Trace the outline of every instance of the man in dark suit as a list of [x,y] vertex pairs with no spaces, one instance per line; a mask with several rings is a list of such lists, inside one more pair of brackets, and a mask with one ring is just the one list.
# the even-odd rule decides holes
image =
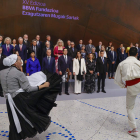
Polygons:
[[30,50],[35,52],[35,57],[39,59],[40,60],[41,59],[40,56],[41,58],[40,52],[41,54],[41,50],[39,46],[37,46],[37,42],[35,38],[33,41],[32,39],[32,47],[31,45]]
[[51,56],[51,51],[49,48],[46,53],[47,54],[46,57],[43,58],[42,64],[42,68],[43,72],[45,70],[47,70],[51,73],[55,73],[55,58]]
[[42,53],[42,57],[43,59],[46,55],[46,53],[48,49],[51,50],[51,55],[53,58],[53,48],[50,47],[50,42],[48,41],[46,41],[45,46],[43,49]]
[[90,38],[89,43],[90,44],[86,45],[86,50],[87,54],[91,53],[92,52],[92,48],[96,48],[94,47],[96,46],[92,45],[92,38],[91,40]]
[[8,56],[12,54],[13,54],[13,46],[11,44],[11,39],[8,37],[6,37],[4,43],[6,44],[2,45],[3,50],[2,53],[2,54],[6,56]]
[[6,56],[2,54],[2,47],[0,47],[0,71],[6,68],[3,64],[3,59],[7,57]]
[[101,49],[102,43],[103,42],[99,41],[99,45],[96,47],[96,51],[98,54]]
[[51,40],[51,36],[49,35],[46,36],[46,41],[44,43],[43,48],[45,48],[45,45],[47,41],[50,43],[50,48],[54,49],[54,46],[52,41]]
[[83,40],[80,40],[78,45],[76,47],[78,51],[81,51],[83,44]]
[[117,48],[117,55],[119,56],[121,53],[121,48],[123,47],[123,43],[122,45],[121,43],[119,48]]
[[37,46],[40,48],[42,48],[42,42],[40,40],[40,35],[36,35]]
[[30,43],[28,39],[28,35],[26,34],[24,34],[23,38],[24,42],[23,40],[23,45],[25,45],[27,49],[27,58],[30,58]]
[[[69,75],[71,75],[72,69],[72,64],[71,57],[70,57],[67,55],[68,51],[65,47],[63,50],[63,55],[59,57],[58,62],[58,67],[59,75],[64,76],[65,76],[66,70],[68,67],[70,71]],[[69,81],[67,82],[65,82],[65,94],[69,95],[68,91],[68,87]],[[61,92],[58,94],[61,95],[62,89],[62,83],[61,86]]]
[[67,46],[64,48],[67,48],[69,50],[71,47],[71,41],[69,40],[67,40]]
[[27,49],[26,45],[23,44],[23,38],[21,37],[20,36],[18,40],[19,44],[17,46],[16,44],[15,51],[18,51],[19,55],[23,61],[23,71],[26,72],[26,68],[27,58]]
[[102,92],[105,93],[106,93],[105,88],[104,90],[105,84],[105,80],[107,73],[107,59],[108,58],[104,57],[104,51],[101,51],[100,55],[101,53],[101,57],[98,57],[96,63],[96,68],[98,79],[98,88],[97,93],[101,92],[100,91],[100,83],[102,79]]
[[[114,74],[117,57],[117,53],[114,51],[114,47],[112,45],[111,47],[111,51],[108,52],[109,68],[108,76],[110,80],[111,78],[114,79]],[[111,72],[111,77],[110,75]]]
[[74,42],[71,42],[71,47],[68,51],[68,57],[69,55],[72,59],[72,61],[75,57],[76,59],[77,52],[77,48],[76,50]]

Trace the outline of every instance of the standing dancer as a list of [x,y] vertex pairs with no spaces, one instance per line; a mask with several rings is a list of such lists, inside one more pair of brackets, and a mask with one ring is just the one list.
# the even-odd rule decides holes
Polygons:
[[129,51],[129,57],[127,58],[119,64],[115,75],[115,83],[117,83],[120,87],[125,88],[125,87],[127,88],[126,101],[126,107],[128,115],[128,122],[130,126],[133,129],[130,131],[128,131],[128,135],[129,134],[133,136],[138,137],[138,133],[136,123],[135,116],[133,112],[134,107],[135,103],[136,96],[140,93],[140,61],[137,60],[137,48],[132,47]]
[[[3,93],[6,99],[7,108],[10,125],[9,130],[10,128],[9,139],[10,140],[17,140],[26,139],[27,137],[31,138],[35,136],[37,133],[41,133],[47,129],[49,127],[51,119],[48,115],[50,111],[56,104],[54,103],[56,99],[57,94],[59,91],[60,84],[61,80],[57,74],[50,75],[52,74],[47,74],[47,78],[46,76],[43,72],[39,72],[34,74],[32,74],[32,76],[27,77],[20,71],[21,67],[21,58],[15,54],[9,56],[3,60],[3,64],[10,67],[6,69],[1,71],[0,72],[0,83],[3,90]],[[49,82],[46,82],[46,78],[47,80]]]

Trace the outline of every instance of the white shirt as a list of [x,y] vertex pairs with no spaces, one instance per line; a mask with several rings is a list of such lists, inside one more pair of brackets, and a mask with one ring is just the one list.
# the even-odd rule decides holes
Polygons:
[[67,55],[63,55],[66,62],[67,62]]
[[19,44],[20,49],[22,49],[22,44]]
[[10,45],[6,44],[6,49],[9,47],[10,50]]
[[111,51],[111,52],[113,55],[113,60],[114,58],[114,51]]
[[37,46],[39,43],[39,41],[37,41]]
[[0,60],[1,58],[1,53],[0,55]]
[[115,76],[115,83],[119,85],[120,87],[124,88],[125,86],[124,82],[129,81],[127,80],[132,80],[138,78],[140,78],[140,61],[135,58],[136,57],[130,56],[128,57],[118,65]]
[[99,50],[101,50],[101,44],[99,47]]

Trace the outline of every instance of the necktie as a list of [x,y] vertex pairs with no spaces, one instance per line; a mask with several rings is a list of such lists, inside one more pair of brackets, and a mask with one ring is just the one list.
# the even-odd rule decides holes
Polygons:
[[34,46],[35,55],[36,57],[36,46]]
[[7,50],[9,53],[9,45],[7,45]]
[[22,45],[20,45],[20,51],[22,51]]
[[104,65],[104,58],[102,56],[102,61]]
[[114,55],[112,50],[113,61],[114,59]]
[[67,65],[67,59],[65,55],[65,61]]
[[74,48],[72,48],[72,49],[74,53]]
[[50,66],[50,57],[48,57],[48,63]]

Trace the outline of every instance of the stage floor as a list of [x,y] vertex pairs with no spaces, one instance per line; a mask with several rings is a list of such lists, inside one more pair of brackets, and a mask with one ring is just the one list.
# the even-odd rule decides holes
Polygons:
[[[126,107],[125,103],[126,103],[125,95],[126,93],[126,89],[121,89],[116,85],[114,84],[114,80],[110,80],[106,79],[106,89],[107,93],[97,93],[89,94],[83,93],[79,95],[73,95],[72,90],[73,83],[71,83],[70,88],[70,96],[62,94],[60,97],[59,95],[56,102],[58,105],[58,107],[52,110],[50,115],[52,118],[52,122],[48,130],[42,133],[31,139],[25,139],[28,140],[132,140],[137,139],[133,137],[128,135],[127,132],[129,129],[127,117]],[[7,113],[6,106],[7,105],[3,104],[5,101],[2,97],[0,100],[0,140],[8,140],[9,123]],[[140,130],[140,111],[139,107],[140,101],[140,95],[138,95],[136,102],[135,111],[138,129]]]

